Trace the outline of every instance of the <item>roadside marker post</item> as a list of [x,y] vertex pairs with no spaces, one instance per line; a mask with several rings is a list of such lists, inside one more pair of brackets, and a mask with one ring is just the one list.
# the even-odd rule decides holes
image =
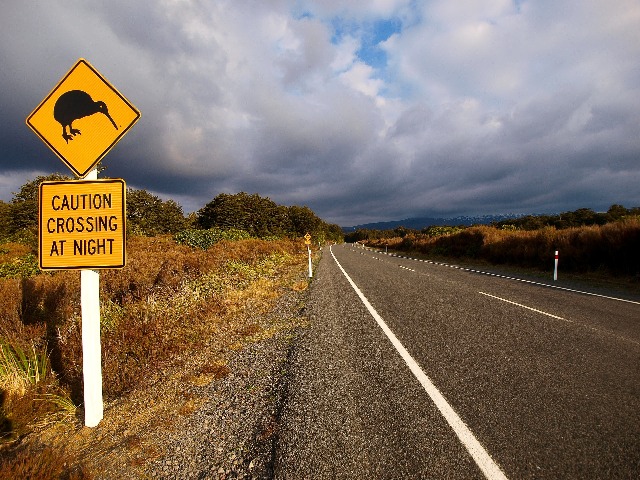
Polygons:
[[103,77],[93,66],[81,58],[27,118],[27,125],[81,180],[62,182],[42,182],[39,191],[39,262],[41,270],[72,269],[81,270],[81,305],[85,426],[96,427],[103,418],[100,324],[99,273],[96,268],[124,268],[126,261],[125,243],[126,221],[126,191],[123,179],[97,180],[97,164],[140,118],[140,112]]
[[553,280],[556,281],[557,281],[558,266],[559,254],[559,253],[556,249],[554,257],[554,273]]
[[304,237],[305,239],[305,244],[307,245],[308,253],[308,266],[309,272],[307,277],[312,278],[312,262],[310,244],[311,246],[311,236],[308,232]]

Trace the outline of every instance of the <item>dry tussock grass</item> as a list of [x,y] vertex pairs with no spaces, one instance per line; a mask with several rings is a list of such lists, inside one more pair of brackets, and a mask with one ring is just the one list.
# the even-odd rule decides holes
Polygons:
[[[205,252],[178,245],[169,237],[132,237],[127,244],[128,264],[123,270],[102,270],[100,281],[103,376],[103,392],[108,409],[99,432],[79,430],[82,411],[72,423],[41,422],[42,418],[53,418],[57,408],[50,402],[37,402],[36,398],[51,392],[72,398],[77,406],[82,402],[82,364],[79,272],[69,271],[43,274],[27,279],[0,279],[0,338],[15,345],[46,347],[50,353],[52,380],[22,396],[5,393],[0,397],[2,404],[0,424],[15,440],[0,448],[0,478],[39,478],[40,463],[52,465],[52,472],[63,464],[68,478],[91,478],[87,465],[94,464],[119,449],[136,450],[114,439],[128,437],[123,432],[157,428],[158,422],[169,428],[174,416],[189,413],[198,408],[199,398],[180,398],[180,381],[202,385],[230,374],[224,358],[225,352],[272,335],[281,328],[292,328],[294,318],[260,323],[255,320],[270,311],[283,292],[298,289],[308,259],[298,243],[286,240],[276,241],[244,240],[218,243]],[[140,393],[162,382],[177,382],[173,389],[168,388],[166,398],[150,401]],[[168,372],[175,372],[188,366],[191,375],[167,378]],[[139,452],[153,452],[153,446],[147,445]],[[31,464],[26,458],[38,456]]]
[[459,233],[436,237],[414,233],[401,238],[374,240],[367,243],[382,249],[386,246],[392,249],[416,252],[436,256],[477,259],[497,264],[503,264],[547,270],[552,263],[555,250],[559,251],[563,270],[573,272],[602,272],[610,275],[634,277],[640,274],[640,218],[630,217],[623,220],[601,226],[597,225],[557,230],[554,226],[532,231],[521,231],[503,230],[488,226],[470,227]]
[[69,455],[64,448],[38,444],[27,450],[12,452],[0,464],[0,478],[7,479],[23,479],[56,480],[64,479],[71,480],[90,480],[94,477],[82,465],[72,466],[74,457]]

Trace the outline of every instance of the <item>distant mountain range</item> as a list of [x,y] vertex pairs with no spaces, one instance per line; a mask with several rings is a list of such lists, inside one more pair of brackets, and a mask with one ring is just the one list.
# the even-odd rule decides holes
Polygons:
[[396,228],[401,226],[406,228],[420,230],[427,227],[444,225],[455,226],[461,225],[468,226],[480,224],[490,224],[491,222],[520,217],[522,215],[508,214],[503,215],[465,216],[461,216],[450,218],[434,218],[428,217],[410,218],[402,220],[370,223],[342,228],[345,233],[353,232],[359,229],[380,230],[387,230]]

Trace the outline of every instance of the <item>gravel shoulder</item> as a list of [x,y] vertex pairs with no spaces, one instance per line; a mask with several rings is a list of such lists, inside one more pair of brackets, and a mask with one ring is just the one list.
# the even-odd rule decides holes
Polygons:
[[273,337],[253,344],[233,355],[228,364],[230,373],[225,377],[203,386],[192,384],[187,389],[187,395],[195,404],[203,403],[193,414],[182,417],[163,438],[155,438],[167,454],[147,464],[146,473],[153,478],[181,479],[204,478],[244,478],[259,479],[272,478],[274,447],[278,431],[277,420],[280,406],[282,385],[285,380],[287,357],[295,335],[291,332],[282,332]]

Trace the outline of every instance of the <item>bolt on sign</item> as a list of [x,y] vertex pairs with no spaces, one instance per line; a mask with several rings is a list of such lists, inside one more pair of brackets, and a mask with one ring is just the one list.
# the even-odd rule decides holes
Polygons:
[[40,184],[39,199],[39,256],[41,269],[86,269],[123,268],[126,262],[125,240],[126,232],[126,211],[125,182],[121,179],[105,179],[101,180],[51,181]]
[[81,58],[59,82],[56,86],[27,119],[27,124],[78,177],[84,178],[135,123],[140,117],[140,112],[121,94],[92,66],[85,60]]

